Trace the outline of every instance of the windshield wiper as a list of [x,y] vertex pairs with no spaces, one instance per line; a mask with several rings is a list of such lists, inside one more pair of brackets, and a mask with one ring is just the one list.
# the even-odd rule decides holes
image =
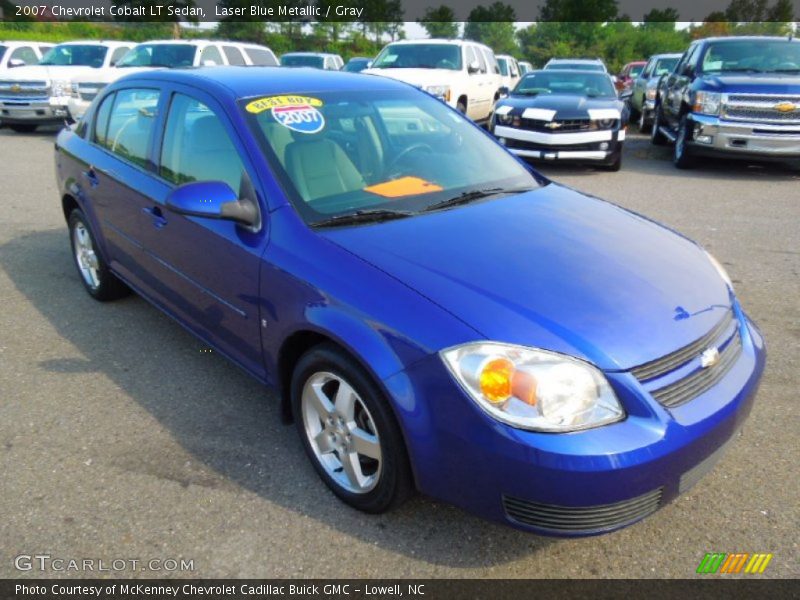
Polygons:
[[388,210],[384,209],[375,209],[371,210],[360,210],[352,213],[335,216],[312,223],[311,226],[315,228],[322,227],[347,225],[374,222],[378,222],[403,218],[413,216],[414,212]]
[[422,210],[426,212],[467,204],[473,201],[503,194],[509,194],[522,193],[530,190],[530,188],[510,189],[498,187],[496,188],[488,188],[464,192],[456,196],[431,205]]
[[763,72],[767,73],[800,73],[800,68],[786,68],[784,69],[777,69],[765,71]]

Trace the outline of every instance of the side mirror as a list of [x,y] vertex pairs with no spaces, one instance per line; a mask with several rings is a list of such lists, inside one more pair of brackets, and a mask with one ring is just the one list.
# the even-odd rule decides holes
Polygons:
[[8,67],[11,68],[26,66],[27,64],[23,59],[15,58],[8,60]]
[[508,87],[504,86],[503,86],[498,89],[498,92],[499,98],[505,98],[509,96],[510,91]]
[[694,69],[691,65],[687,64],[683,66],[682,73],[681,73],[683,76],[690,77],[694,76]]
[[240,200],[232,188],[226,183],[219,181],[200,181],[187,183],[176,188],[167,196],[166,205],[167,209],[177,214],[213,219],[230,220],[251,227],[257,226],[259,222],[258,210],[255,204],[249,199]]
[[468,72],[469,74],[473,74],[479,72],[480,68],[479,62],[477,60],[470,63],[469,62],[468,68]]
[[615,83],[615,84],[619,82],[619,78],[615,75],[612,75],[611,78],[613,83]]

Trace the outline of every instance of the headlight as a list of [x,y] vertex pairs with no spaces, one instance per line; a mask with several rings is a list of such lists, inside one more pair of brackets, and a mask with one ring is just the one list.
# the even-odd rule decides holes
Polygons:
[[646,91],[646,99],[649,100],[655,100],[657,93],[657,89],[655,88],[648,88]]
[[693,107],[693,111],[701,114],[714,115],[720,115],[721,99],[721,94],[716,92],[706,92],[700,91],[696,93],[695,101]]
[[69,95],[71,90],[71,82],[67,80],[53,80],[51,90],[51,95],[56,97],[61,96]]
[[425,91],[434,96],[442,99],[449,102],[450,96],[450,87],[443,85],[434,85],[432,86],[427,86],[423,87],[424,91]]
[[439,353],[449,370],[471,398],[492,417],[514,427],[541,432],[567,432],[595,427],[621,420],[625,414],[607,380],[600,371],[588,363],[562,354],[526,347],[490,342],[477,342],[448,349]]
[[608,129],[612,128],[617,119],[600,119],[593,122],[598,129]]
[[704,251],[706,255],[721,277],[732,292],[733,286],[732,281],[729,276],[726,270],[718,260],[712,255],[708,251]]

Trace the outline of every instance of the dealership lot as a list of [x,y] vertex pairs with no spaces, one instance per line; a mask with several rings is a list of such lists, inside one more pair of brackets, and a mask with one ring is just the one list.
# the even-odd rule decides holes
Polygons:
[[694,489],[640,524],[606,536],[576,540],[545,539],[484,521],[421,497],[385,516],[367,516],[345,507],[328,492],[305,457],[294,429],[281,424],[275,397],[136,296],[101,306],[84,294],[69,256],[67,238],[52,172],[53,131],[23,136],[0,129],[0,176],[3,182],[0,239],[0,460],[4,483],[0,501],[0,577],[18,576],[14,556],[44,554],[68,560],[193,560],[194,572],[122,571],[119,576],[173,575],[279,577],[691,577],[706,552],[767,552],[775,554],[764,576],[798,576],[797,431],[797,354],[800,349],[800,173],[781,166],[708,161],[695,171],[678,171],[669,163],[669,149],[652,147],[644,137],[629,135],[621,173],[598,172],[588,168],[547,165],[542,170],[556,180],[660,220],[702,243],[727,266],[745,308],[764,331],[769,351],[768,365],[756,406],[742,433],[714,471]]

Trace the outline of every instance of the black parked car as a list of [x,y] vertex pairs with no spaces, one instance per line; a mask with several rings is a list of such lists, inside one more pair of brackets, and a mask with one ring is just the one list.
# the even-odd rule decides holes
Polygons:
[[611,78],[607,73],[586,71],[549,69],[528,72],[508,96],[498,101],[489,128],[511,152],[526,159],[565,160],[594,163],[615,171],[621,168],[622,150],[628,118],[628,108],[618,97]]

